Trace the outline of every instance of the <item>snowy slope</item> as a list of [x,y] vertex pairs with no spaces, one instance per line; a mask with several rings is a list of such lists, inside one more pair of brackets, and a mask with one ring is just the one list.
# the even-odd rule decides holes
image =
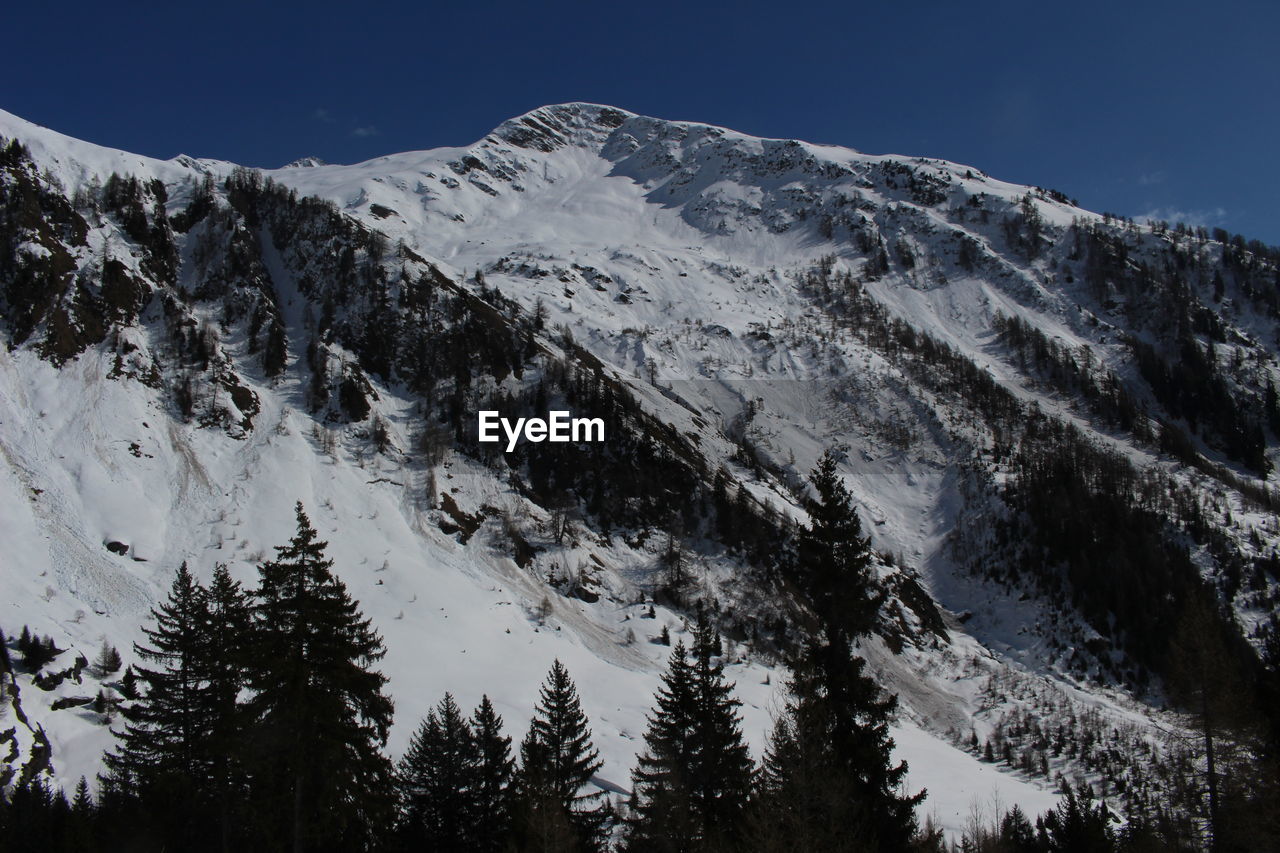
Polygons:
[[[446,536],[407,500],[395,466],[340,453],[335,461],[317,448],[305,418],[282,407],[263,412],[265,429],[246,444],[218,432],[165,425],[162,407],[103,377],[103,366],[82,358],[72,371],[55,371],[25,353],[4,356],[1,406],[6,485],[0,533],[10,543],[4,575],[5,625],[39,624],[71,658],[78,650],[91,660],[104,638],[123,650],[137,639],[150,605],[165,594],[174,566],[185,560],[206,579],[215,564],[226,561],[240,581],[254,581],[253,564],[292,534],[292,500],[301,500],[330,546],[340,574],[387,641],[388,655],[383,663],[398,709],[391,750],[398,755],[419,718],[448,690],[470,707],[486,692],[517,735],[531,713],[531,699],[554,658],[562,660],[578,681],[605,765],[601,778],[629,789],[628,773],[669,648],[648,642],[665,623],[680,638],[682,619],[659,607],[657,621],[640,620],[644,607],[552,597],[555,610],[543,621],[532,612],[547,592],[488,543],[463,546]],[[907,722],[895,733],[912,768],[911,783],[939,793],[930,803],[944,825],[956,829],[968,815],[969,793],[984,798],[997,789],[1003,801],[1043,810],[1054,797],[991,769]],[[86,676],[87,686],[69,684],[49,695],[28,685],[22,692],[24,708],[49,733],[57,778],[67,785],[100,769],[100,753],[112,743],[107,730],[88,709],[50,712],[47,707],[59,696],[94,695],[96,687]],[[746,661],[728,668],[743,701],[744,730],[759,755],[784,672]],[[504,498],[498,486],[457,461],[442,474],[470,508]],[[599,551],[600,556],[622,567],[642,561],[643,555]],[[101,547],[109,539],[130,545],[130,556],[114,556]],[[143,450],[141,459],[127,449],[135,442]],[[640,639],[624,644],[629,627]],[[64,450],[94,448],[84,456]]]
[[[865,286],[890,314],[963,354],[1017,396],[1075,424],[1143,467],[1162,464],[1152,449],[1127,441],[1021,370],[992,329],[996,315],[1020,317],[1061,345],[1124,377],[1133,373],[1119,316],[1084,289],[1079,268],[1052,255],[1029,262],[1004,248],[997,223],[1032,195],[1046,234],[1065,241],[1068,227],[1103,221],[1054,195],[995,180],[975,169],[939,160],[905,160],[792,141],[756,139],[714,126],[656,120],[588,103],[539,109],[505,123],[474,147],[395,155],[352,166],[274,172],[271,176],[303,193],[325,197],[431,258],[445,259],[455,271],[482,271],[488,283],[530,308],[539,302],[599,358],[642,377],[655,376],[728,424],[755,401],[751,437],[780,464],[803,476],[828,444],[849,442],[851,487],[871,520],[876,546],[927,569],[937,596],[956,587],[939,546],[956,524],[955,459],[967,442],[955,442],[948,413],[922,419],[917,390],[877,352],[847,340],[816,346],[824,324],[789,274],[830,256],[836,269],[864,273],[869,259],[839,221],[860,221],[894,251],[900,242],[917,258],[913,268],[897,263]],[[1222,304],[1221,315],[1238,330],[1237,348],[1260,363],[1251,380],[1257,389],[1280,377],[1274,350],[1276,324],[1239,298]],[[1267,530],[1269,517],[1226,495],[1241,530]],[[958,245],[971,240],[978,259],[970,271],[957,262]],[[887,439],[903,422],[913,426],[908,450]],[[1130,229],[1134,243],[1167,244],[1169,238]],[[957,611],[975,609],[966,597],[941,603]],[[1191,472],[1171,474],[1204,489]]]
[[[915,643],[898,655],[874,638],[864,651],[904,707],[895,734],[913,786],[931,790],[924,810],[953,832],[992,798],[1037,814],[1054,802],[1051,781],[982,762],[953,743],[987,735],[997,714],[1018,704],[984,693],[993,678],[1147,732],[1157,712],[1119,691],[1064,676],[1034,626],[1046,605],[962,573],[947,544],[964,513],[965,466],[991,439],[941,396],[924,390],[884,352],[834,330],[798,281],[816,263],[862,275],[870,262],[856,235],[873,235],[895,256],[887,273],[870,279],[866,289],[890,313],[963,354],[1017,396],[1074,423],[1143,466],[1159,466],[1201,489],[1205,479],[1114,433],[1019,369],[991,330],[996,313],[1025,318],[1047,334],[1123,371],[1125,350],[1099,304],[1047,262],[1019,259],[1000,246],[997,222],[1030,192],[953,163],[877,156],[792,141],[758,139],[707,125],[657,120],[595,105],[568,103],[508,121],[474,146],[393,155],[351,166],[313,164],[263,174],[303,196],[318,196],[473,290],[476,275],[586,348],[659,419],[693,436],[709,462],[729,466],[755,497],[801,518],[788,484],[799,483],[827,446],[845,448],[845,471],[876,549],[917,573],[945,614],[950,640]],[[636,594],[651,587],[656,544],[582,533],[573,546],[540,554],[533,569],[519,568],[501,546],[496,507],[538,529],[548,517],[485,467],[454,453],[434,473],[463,513],[490,515],[469,542],[441,530],[442,511],[423,498],[426,470],[408,455],[374,453],[357,426],[320,422],[307,411],[301,346],[294,344],[282,379],[239,371],[262,406],[246,436],[181,422],[162,390],[112,378],[112,354],[94,348],[57,369],[25,346],[0,355],[0,535],[8,544],[0,573],[0,624],[10,636],[24,623],[91,658],[104,638],[126,651],[182,560],[206,579],[218,562],[251,584],[255,564],[291,535],[293,503],[300,499],[331,549],[339,573],[387,641],[386,671],[398,710],[390,750],[398,755],[416,723],[447,689],[467,708],[487,692],[518,738],[550,661],[562,659],[579,684],[603,759],[602,784],[624,790],[668,649],[648,641],[666,624],[679,637],[683,617],[659,606],[656,621],[642,620]],[[0,136],[19,139],[69,197],[117,172],[164,184],[171,215],[182,209],[203,177],[225,178],[233,164],[184,158],[157,161],[82,143],[0,112]],[[65,683],[51,694],[23,685],[22,706],[50,734],[54,774],[64,786],[96,771],[110,733],[88,709],[50,711],[54,697],[96,693],[97,686]],[[730,652],[747,734],[758,757],[785,672],[740,644]],[[556,561],[599,564],[605,595],[593,604],[561,595],[541,580]],[[416,402],[404,387],[380,387],[377,407],[402,448],[409,447]],[[733,600],[738,564],[710,548],[698,557],[708,588]],[[1048,233],[1102,218],[1041,194],[1037,208]],[[731,458],[744,439],[770,463],[771,476],[756,480]],[[1272,532],[1267,515],[1224,493],[1241,524]],[[295,282],[282,292],[291,329],[301,326],[305,299]],[[85,259],[121,237],[105,225],[91,230]],[[960,239],[972,240],[980,262],[965,270],[956,260]],[[144,349],[157,340],[144,321],[130,332]],[[1267,323],[1241,311],[1239,325],[1260,335]],[[947,215],[977,197],[972,221]],[[234,334],[225,343],[234,360],[248,356]],[[278,288],[291,275],[268,258]],[[104,549],[107,541],[128,545],[125,556]]]

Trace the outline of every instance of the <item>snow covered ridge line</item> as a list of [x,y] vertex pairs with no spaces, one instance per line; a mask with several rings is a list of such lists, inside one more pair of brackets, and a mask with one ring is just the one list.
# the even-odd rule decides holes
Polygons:
[[[470,706],[487,690],[507,719],[525,719],[539,676],[555,658],[596,689],[583,694],[611,786],[629,777],[659,672],[694,599],[707,599],[730,645],[746,733],[760,754],[783,675],[773,650],[807,630],[790,609],[795,568],[787,532],[808,522],[806,472],[832,447],[876,553],[875,576],[893,591],[868,650],[869,672],[902,702],[895,737],[940,824],[955,834],[994,782],[1030,815],[1051,807],[1056,780],[1101,782],[1133,803],[1173,787],[1161,746],[1143,747],[1182,602],[1216,594],[1261,647],[1279,614],[1274,500],[1261,474],[1280,458],[1277,251],[1215,234],[1142,226],[1073,209],[1053,192],[1008,184],[936,161],[878,157],[566,104],[516,120],[531,136],[495,132],[471,147],[390,156],[366,164],[257,172],[224,164],[150,161],[60,138],[0,113],[0,135],[24,141],[0,152],[0,324],[14,345],[0,354],[0,538],[8,543],[0,588],[14,609],[3,628],[30,623],[68,649],[126,648],[181,560],[206,579],[218,561],[248,579],[296,498],[311,507],[346,582],[385,636],[398,720],[387,750],[402,753],[412,724],[445,689]],[[47,778],[61,785],[97,773],[111,711],[69,677],[56,691],[23,690],[25,713],[49,734]],[[573,443],[572,417],[602,415],[609,440]],[[553,410],[568,410],[568,442],[551,439]],[[37,740],[18,729],[22,756],[35,756]],[[478,442],[478,411],[498,415]]]
[[488,443],[501,441],[497,430],[500,425],[507,438],[506,452],[513,452],[522,434],[526,441],[537,443],[545,440],[556,443],[603,442],[605,437],[604,420],[600,418],[574,418],[568,410],[549,411],[547,419],[535,417],[525,418],[516,418],[514,424],[495,410],[483,410],[478,413],[478,441]]

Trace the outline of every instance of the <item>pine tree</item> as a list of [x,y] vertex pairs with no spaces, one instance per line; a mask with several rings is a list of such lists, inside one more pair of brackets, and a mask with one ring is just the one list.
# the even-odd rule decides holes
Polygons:
[[93,804],[87,781],[85,777],[81,776],[77,784],[72,805],[73,811],[82,814],[87,815],[91,813],[93,809]]
[[0,828],[0,844],[8,845],[2,849],[19,851],[32,850],[43,850],[52,846],[55,818],[56,798],[49,786],[42,778],[25,779],[18,784],[4,797],[0,797],[0,816],[4,816]]
[[95,806],[91,796],[87,780],[82,775],[77,784],[66,821],[62,845],[63,849],[80,853],[95,850],[97,846],[94,841],[93,830],[93,822],[95,814]]
[[628,835],[629,850],[727,850],[739,847],[741,823],[749,795],[753,766],[741,733],[736,701],[732,696],[732,685],[723,678],[723,664],[718,661],[721,645],[703,609],[699,608],[692,658],[681,642],[673,652],[646,736],[646,746],[633,776],[634,804]]
[[378,831],[390,825],[393,816],[392,767],[380,750],[386,742],[394,711],[391,700],[382,693],[387,679],[372,666],[386,654],[381,639],[332,571],[325,547],[299,503],[296,508],[297,532],[288,545],[277,547],[277,558],[259,565],[260,581],[254,608],[255,634],[249,661],[249,685],[255,693],[247,708],[253,721],[256,824],[264,839],[259,846],[303,850],[338,848],[346,850],[368,849]]
[[695,745],[694,761],[689,772],[691,807],[703,849],[733,849],[740,834],[742,819],[750,793],[753,765],[741,731],[741,720],[737,710],[741,703],[733,697],[733,684],[725,680],[720,638],[711,625],[704,609],[700,607],[692,652],[692,669],[694,693],[693,741]]
[[125,671],[122,677],[119,690],[122,696],[128,700],[135,700],[139,698],[140,694],[138,686],[138,678],[132,666],[125,669]]
[[[244,775],[232,773],[242,741],[243,724],[236,700],[244,684],[243,665],[235,649],[248,640],[248,600],[221,565],[215,573],[213,586],[208,591],[193,579],[185,563],[178,570],[167,601],[153,612],[154,627],[143,628],[149,646],[134,646],[138,656],[157,667],[127,670],[121,686],[124,696],[137,700],[125,706],[126,729],[119,734],[120,748],[105,758],[109,771],[104,783],[113,793],[135,800],[168,844],[189,849],[229,849],[232,804],[246,796]],[[97,665],[100,670],[110,666],[111,649],[105,643]],[[146,685],[145,695],[138,695],[137,680]]]
[[870,631],[885,594],[877,589],[870,576],[871,551],[869,537],[863,535],[860,521],[853,507],[852,497],[839,474],[834,453],[827,451],[810,477],[818,498],[807,503],[812,525],[802,531],[799,543],[800,582],[824,632],[849,641]]
[[632,775],[633,799],[627,830],[626,849],[630,851],[686,850],[695,836],[689,792],[689,770],[695,745],[692,741],[694,710],[694,684],[686,646],[679,640],[669,658],[667,671],[655,699],[656,707],[649,718],[644,749],[637,758],[637,765]]
[[694,834],[689,806],[689,768],[693,746],[691,742],[694,716],[694,688],[685,641],[679,639],[667,662],[667,672],[663,676],[645,737],[645,749],[636,758],[636,769],[631,773],[632,793],[631,814],[628,818],[626,850],[683,850]]
[[1006,813],[1001,822],[1000,829],[1000,842],[1009,853],[1035,853],[1038,849],[1035,830],[1031,823],[1019,806],[1015,804],[1010,811]]
[[143,699],[125,708],[126,729],[116,734],[120,742],[118,750],[104,756],[108,774],[103,783],[123,796],[145,802],[145,811],[158,824],[158,831],[173,843],[194,850],[199,833],[196,826],[200,788],[210,766],[205,743],[210,721],[201,712],[198,695],[200,639],[205,620],[203,592],[184,562],[178,570],[166,601],[152,611],[153,627],[142,628],[149,646],[135,645],[135,654],[156,668],[139,668],[138,673],[147,688]]
[[520,799],[523,842],[527,849],[542,851],[585,851],[601,849],[609,816],[607,803],[597,804],[603,794],[581,792],[602,764],[592,742],[588,720],[581,708],[575,685],[561,662],[556,659],[541,690],[539,703],[529,731],[521,746]]
[[[155,669],[126,670],[119,690],[131,701],[124,706],[125,728],[118,734],[119,748],[105,758],[108,773],[102,780],[102,798],[128,838],[148,838],[167,847],[194,850],[228,849],[230,799],[246,797],[242,778],[236,790],[230,788],[228,767],[243,739],[236,700],[243,685],[240,665],[228,651],[229,642],[243,643],[247,632],[247,604],[237,586],[238,603],[229,602],[225,566],[215,573],[214,589],[201,588],[184,564],[178,568],[167,600],[152,612],[152,626],[143,629],[148,646],[134,646],[134,651]],[[97,667],[109,670],[112,649],[105,642]],[[105,712],[110,710],[104,694],[96,704]]]
[[118,672],[123,664],[119,651],[104,640],[94,664],[94,668],[100,676],[104,676]]
[[206,745],[210,758],[207,786],[217,816],[219,848],[225,853],[240,846],[235,834],[240,824],[248,789],[248,770],[244,747],[248,726],[247,716],[238,699],[247,682],[247,655],[254,638],[250,597],[230,575],[226,564],[218,564],[205,595],[205,621],[200,644],[200,654],[195,668],[200,681],[198,692],[199,704],[209,721]]
[[1037,832],[1039,849],[1051,853],[1108,853],[1117,849],[1114,833],[1111,829],[1109,812],[1105,804],[1100,803],[1095,807],[1086,789],[1078,791],[1068,787],[1065,795],[1056,808],[1048,812],[1037,821]]
[[473,849],[482,853],[494,853],[505,848],[510,832],[512,808],[514,761],[511,755],[511,738],[502,734],[503,722],[487,696],[483,696],[480,704],[473,715],[472,728],[476,747],[477,763],[472,796],[475,832]]
[[287,338],[285,328],[278,314],[273,314],[267,330],[267,336],[263,354],[263,366],[264,374],[269,377],[279,376],[285,369],[287,357]]
[[897,791],[906,773],[906,763],[892,764],[888,722],[897,698],[883,693],[864,671],[866,662],[853,654],[853,640],[871,629],[884,592],[877,591],[870,576],[869,538],[864,537],[850,495],[837,473],[834,456],[827,452],[810,478],[818,497],[808,505],[812,525],[802,534],[799,548],[801,580],[819,625],[793,662],[786,711],[775,724],[756,793],[755,825],[764,849],[878,850],[888,852],[908,849],[916,829],[914,810],[925,794],[902,796]]
[[422,721],[397,769],[398,784],[401,792],[403,833],[404,840],[410,847],[452,852],[473,850],[471,838],[477,815],[474,794],[478,777],[479,754],[473,731],[451,695],[447,692],[437,707]]
[[682,539],[681,521],[678,514],[674,514],[668,525],[665,544],[660,559],[662,574],[661,592],[668,598],[678,602],[682,600],[686,589],[691,580],[687,563],[688,559]]

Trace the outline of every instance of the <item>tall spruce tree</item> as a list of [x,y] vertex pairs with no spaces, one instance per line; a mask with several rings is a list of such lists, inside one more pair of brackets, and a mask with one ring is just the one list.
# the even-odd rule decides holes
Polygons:
[[246,714],[238,699],[245,685],[248,649],[252,648],[253,634],[251,598],[231,576],[225,564],[218,564],[205,594],[205,622],[196,669],[201,681],[198,687],[200,704],[209,714],[210,724],[205,745],[210,757],[207,782],[216,815],[218,848],[225,853],[242,847],[243,836],[239,834],[248,794],[248,764],[244,749],[247,727]]
[[705,610],[700,606],[692,651],[694,760],[689,771],[691,805],[702,850],[735,850],[741,833],[743,815],[750,795],[753,766],[741,729],[741,720],[737,710],[741,704],[733,695],[734,685],[724,677],[721,639],[710,623]]
[[655,699],[656,706],[648,722],[644,749],[637,758],[637,765],[632,775],[633,789],[625,849],[629,851],[675,851],[688,849],[695,836],[694,818],[691,812],[690,767],[695,746],[693,739],[695,702],[693,678],[686,647],[682,641],[678,641],[669,658],[668,667]]
[[807,528],[802,529],[798,544],[799,580],[819,621],[820,631],[829,638],[848,643],[872,630],[878,610],[886,595],[873,581],[870,574],[871,554],[869,537],[864,535],[850,494],[838,471],[836,456],[828,449],[809,478],[816,494],[806,505],[811,521]]
[[206,744],[212,722],[200,699],[202,638],[206,622],[205,594],[184,563],[178,569],[166,601],[151,611],[154,627],[143,627],[148,645],[135,644],[135,653],[155,668],[139,668],[138,673],[146,688],[143,698],[124,709],[125,728],[116,734],[121,744],[104,758],[108,771],[103,781],[107,788],[142,806],[141,812],[150,828],[138,827],[139,833],[156,832],[170,843],[190,849],[199,849],[204,834],[201,817],[205,804],[204,781],[208,776],[210,757]]
[[249,662],[249,684],[255,694],[247,706],[253,720],[255,825],[262,849],[323,850],[362,850],[372,848],[377,834],[393,822],[392,767],[380,749],[386,742],[393,715],[392,701],[382,692],[387,679],[372,666],[385,655],[382,640],[333,572],[325,548],[299,502],[296,508],[297,530],[288,545],[277,547],[277,558],[259,565],[260,581],[254,609],[254,641]]
[[907,771],[905,763],[893,765],[888,723],[897,702],[865,674],[865,661],[853,654],[854,639],[870,631],[883,596],[871,578],[869,538],[864,536],[849,493],[837,471],[835,458],[828,450],[810,478],[817,496],[808,506],[811,524],[801,535],[799,546],[799,578],[818,623],[792,664],[788,703],[772,734],[757,787],[754,825],[760,845],[767,850],[816,849],[835,851],[907,851],[916,832],[914,809],[925,795],[905,796],[898,791]]
[[583,793],[592,776],[603,765],[592,743],[588,719],[582,710],[575,685],[561,662],[556,659],[541,690],[539,704],[521,749],[519,834],[522,848],[532,851],[595,851],[603,848],[610,812],[601,792]]
[[741,826],[750,792],[753,765],[741,733],[737,701],[732,696],[733,685],[725,680],[719,656],[721,644],[704,611],[700,607],[691,659],[681,642],[672,655],[646,736],[646,743],[633,776],[633,813],[629,822],[627,846],[630,850],[712,851],[738,849],[741,843]]
[[502,733],[503,722],[486,694],[472,717],[472,728],[476,747],[477,761],[472,796],[475,835],[473,849],[479,853],[495,853],[506,848],[511,829],[514,763],[511,753],[511,738]]
[[135,700],[125,706],[126,729],[119,733],[120,749],[106,756],[108,772],[103,781],[108,801],[122,803],[114,812],[134,810],[139,816],[132,827],[124,822],[127,837],[157,836],[166,845],[192,850],[232,849],[232,813],[246,794],[244,775],[236,772],[244,728],[237,700],[245,680],[238,650],[248,639],[249,612],[247,599],[221,565],[215,572],[213,586],[207,589],[194,580],[185,563],[178,569],[167,600],[153,612],[154,627],[143,628],[149,645],[135,645],[135,652],[157,667],[126,673],[126,681],[140,681],[147,687]]
[[412,738],[409,747],[396,770],[402,801],[401,839],[411,849],[427,849],[450,853],[472,850],[477,808],[474,795],[478,779],[479,751],[471,726],[462,714],[451,694],[446,693],[436,708],[429,711]]

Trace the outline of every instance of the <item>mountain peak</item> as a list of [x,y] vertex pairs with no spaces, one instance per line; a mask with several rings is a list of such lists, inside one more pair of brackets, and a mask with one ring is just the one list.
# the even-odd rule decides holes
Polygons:
[[328,165],[326,161],[318,157],[312,156],[306,156],[294,160],[286,164],[281,168],[311,168]]
[[504,142],[518,147],[548,152],[574,144],[598,144],[603,142],[612,131],[637,115],[614,107],[583,102],[572,102],[561,104],[544,106],[504,122],[490,135]]

